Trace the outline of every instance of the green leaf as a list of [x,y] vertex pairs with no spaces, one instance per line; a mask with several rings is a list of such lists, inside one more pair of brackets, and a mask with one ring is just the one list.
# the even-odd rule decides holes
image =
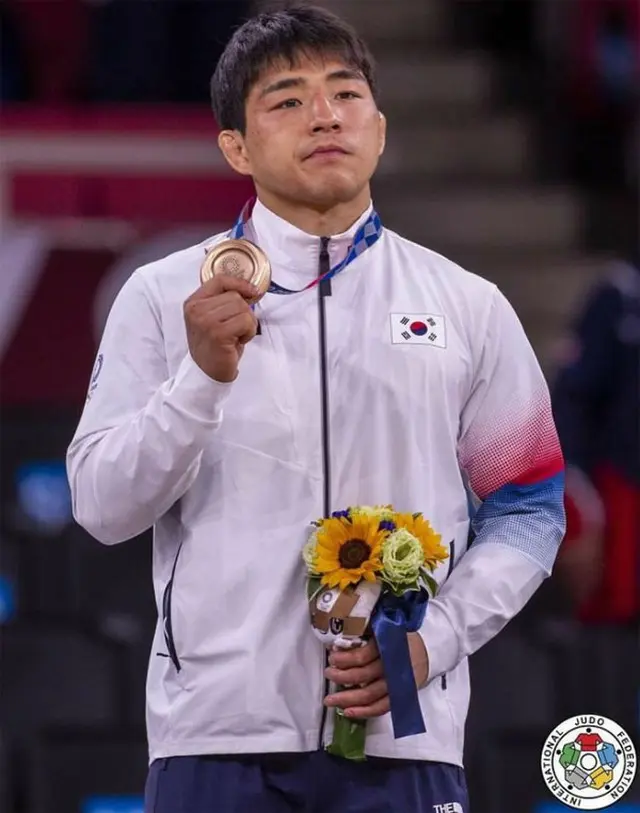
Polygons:
[[307,585],[307,597],[308,601],[312,601],[315,598],[322,588],[321,577],[312,576],[308,578]]
[[431,595],[432,598],[437,594],[438,590],[438,584],[435,579],[426,573],[424,573],[423,576],[424,580]]
[[398,582],[390,580],[388,577],[383,576],[379,579],[396,595],[401,597],[405,592],[410,591],[419,590],[420,587],[418,579],[408,582]]

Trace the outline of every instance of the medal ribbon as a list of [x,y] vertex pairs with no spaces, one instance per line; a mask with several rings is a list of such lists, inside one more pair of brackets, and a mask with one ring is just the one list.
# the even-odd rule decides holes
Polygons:
[[[279,285],[272,281],[267,292],[282,295],[300,293],[319,285],[322,281],[331,279],[342,271],[366,250],[375,244],[382,234],[383,229],[379,214],[373,209],[369,216],[356,233],[345,258],[339,263],[328,271],[309,283],[304,288],[297,290],[292,290]],[[256,199],[252,198],[245,205],[235,224],[229,234],[232,239],[245,239],[245,234]]]

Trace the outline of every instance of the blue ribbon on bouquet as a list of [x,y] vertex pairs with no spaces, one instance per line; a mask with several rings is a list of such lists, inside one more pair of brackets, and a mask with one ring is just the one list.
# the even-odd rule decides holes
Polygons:
[[429,598],[427,591],[423,589],[418,591],[408,591],[399,597],[391,592],[384,592],[377,604],[372,617],[371,624],[382,662],[390,703],[390,709],[395,739],[418,734],[425,733],[426,729],[422,715],[408,644],[407,633],[417,631],[423,623]]

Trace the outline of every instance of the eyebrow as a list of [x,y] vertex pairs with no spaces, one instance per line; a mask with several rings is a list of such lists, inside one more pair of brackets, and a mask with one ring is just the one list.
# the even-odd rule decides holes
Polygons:
[[[301,77],[291,77],[278,80],[267,86],[260,92],[260,99],[268,95],[279,91],[301,87],[307,84],[306,80]],[[353,69],[343,68],[329,73],[326,78],[330,81],[347,80],[354,80],[362,82],[367,81],[362,73]]]

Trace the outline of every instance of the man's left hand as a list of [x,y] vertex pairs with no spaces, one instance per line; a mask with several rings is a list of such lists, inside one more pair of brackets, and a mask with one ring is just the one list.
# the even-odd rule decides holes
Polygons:
[[[333,650],[330,654],[329,661],[330,665],[325,672],[326,678],[340,686],[349,686],[354,688],[344,689],[325,698],[325,706],[342,708],[346,717],[363,719],[381,716],[389,711],[390,707],[387,686],[379,653],[375,640],[371,639],[364,647],[348,650]],[[427,651],[423,641],[417,632],[408,633],[409,651],[416,684],[420,688],[426,684],[429,671]]]

